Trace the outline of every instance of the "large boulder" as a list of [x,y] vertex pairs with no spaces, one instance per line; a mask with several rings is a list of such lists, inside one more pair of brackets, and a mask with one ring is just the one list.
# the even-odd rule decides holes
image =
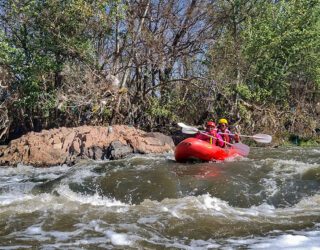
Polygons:
[[56,129],[44,130],[38,133],[31,132],[17,139],[12,141],[6,146],[0,147],[0,165],[16,165],[20,163],[41,167],[65,164],[71,165],[84,158],[97,160],[122,158],[132,153],[138,153],[143,154],[172,152],[174,148],[173,140],[168,136],[158,133],[148,133],[130,126],[120,125],[115,125],[111,127],[93,126],[86,126],[71,128],[64,127]]

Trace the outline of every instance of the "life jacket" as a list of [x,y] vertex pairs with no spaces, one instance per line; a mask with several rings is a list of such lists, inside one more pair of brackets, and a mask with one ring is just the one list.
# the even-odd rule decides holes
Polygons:
[[209,131],[211,132],[205,131],[204,133],[211,136],[216,137],[214,138],[204,135],[203,133],[197,133],[195,137],[195,138],[200,139],[206,141],[211,144],[217,145],[217,141],[218,140],[214,139],[218,137],[217,130],[218,129],[214,129],[214,130]]
[[218,129],[218,133],[221,137],[224,142],[227,142],[225,143],[224,143],[223,147],[227,146],[226,145],[226,143],[230,143],[231,139],[230,141],[230,137],[229,134],[231,134],[231,131],[227,129],[224,130],[226,131],[222,131],[221,129]]

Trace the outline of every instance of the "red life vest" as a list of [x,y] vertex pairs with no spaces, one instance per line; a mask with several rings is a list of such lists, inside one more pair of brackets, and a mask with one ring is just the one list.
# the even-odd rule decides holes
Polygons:
[[[218,129],[218,134],[220,134],[224,142],[230,143],[231,139],[230,141],[230,138],[229,134],[231,134],[230,130],[226,129],[225,130],[225,131],[220,130],[222,129]],[[224,148],[226,145],[225,143]]]
[[[216,145],[217,144],[216,139],[213,138],[205,135],[201,133],[197,133],[195,137],[195,138],[203,140],[208,142],[208,143]],[[211,130],[210,132],[206,131],[204,133],[206,134],[214,137],[217,138],[217,129],[213,129],[215,130]]]

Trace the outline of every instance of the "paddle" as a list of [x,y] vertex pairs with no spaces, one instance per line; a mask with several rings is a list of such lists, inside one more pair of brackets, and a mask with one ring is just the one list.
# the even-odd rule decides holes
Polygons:
[[[194,127],[189,126],[183,123],[178,123],[178,125],[182,128],[182,132],[188,134],[193,134],[200,133],[209,137],[216,139],[219,139],[215,137],[207,134],[202,131],[201,131]],[[230,144],[232,143],[224,142],[228,145],[229,145],[235,149],[239,155],[246,156],[249,154],[250,149],[247,145],[240,143]]]
[[[252,138],[256,141],[262,143],[270,143],[272,140],[272,136],[265,134],[256,134],[252,136],[246,135],[241,135],[243,134],[239,135],[241,137],[245,137]],[[221,134],[227,134],[229,133],[218,133]],[[236,134],[228,134],[230,135],[234,135]]]
[[[270,143],[272,140],[272,136],[265,134],[256,134],[252,136],[246,135],[240,135],[238,136],[252,138],[256,141],[262,143]],[[188,134],[194,134],[198,132],[198,130],[196,128],[188,126],[182,123],[178,123],[179,126],[182,127],[182,132]],[[227,134],[229,133],[219,133],[222,134]],[[228,134],[230,135],[234,135],[236,134]]]

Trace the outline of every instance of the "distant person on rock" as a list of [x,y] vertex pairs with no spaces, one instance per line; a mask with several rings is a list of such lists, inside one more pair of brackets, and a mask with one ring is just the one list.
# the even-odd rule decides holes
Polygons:
[[204,133],[200,133],[200,132],[196,134],[195,138],[203,140],[208,142],[211,144],[216,145],[222,147],[224,144],[222,137],[217,132],[216,124],[212,121],[208,121],[206,124],[206,130]]

